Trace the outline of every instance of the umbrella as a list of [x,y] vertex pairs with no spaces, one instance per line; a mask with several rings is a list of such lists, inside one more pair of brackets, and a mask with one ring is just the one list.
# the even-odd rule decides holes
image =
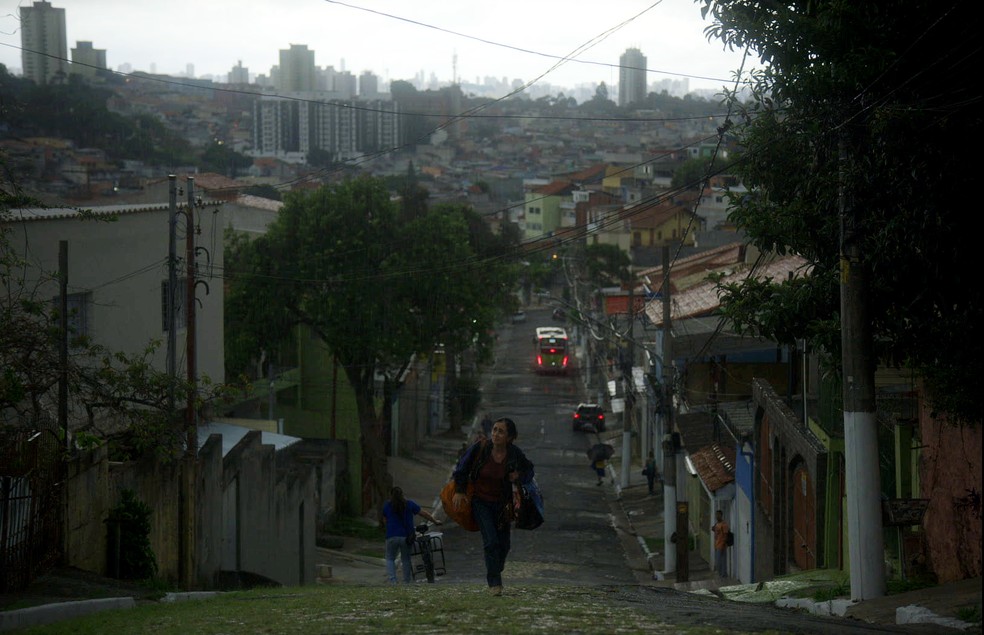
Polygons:
[[602,460],[608,460],[614,453],[614,447],[608,444],[598,443],[587,450],[587,455],[591,461]]

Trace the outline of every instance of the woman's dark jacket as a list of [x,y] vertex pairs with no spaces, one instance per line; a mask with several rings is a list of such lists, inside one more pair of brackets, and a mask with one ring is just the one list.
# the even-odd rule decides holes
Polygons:
[[[480,471],[484,464],[490,459],[493,445],[490,441],[480,441],[468,448],[457,464],[453,472],[456,493],[466,493],[468,483],[477,480]],[[528,483],[534,479],[534,468],[533,464],[518,447],[511,443],[507,447],[505,466],[507,475],[515,471],[520,474],[516,484],[523,485]],[[512,483],[507,478],[503,478],[503,495],[502,500],[510,500]]]

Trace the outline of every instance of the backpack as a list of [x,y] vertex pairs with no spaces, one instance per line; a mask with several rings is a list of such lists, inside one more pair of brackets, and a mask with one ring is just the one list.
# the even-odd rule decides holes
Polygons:
[[734,535],[732,531],[728,531],[727,533],[725,543],[726,541],[726,546],[733,546],[734,542]]

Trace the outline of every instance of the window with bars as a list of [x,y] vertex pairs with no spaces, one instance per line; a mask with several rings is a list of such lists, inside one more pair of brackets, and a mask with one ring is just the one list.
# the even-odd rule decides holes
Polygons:
[[[72,339],[89,336],[90,327],[90,314],[91,292],[83,291],[84,292],[71,293],[67,295],[67,309],[69,338]],[[51,302],[56,311],[60,308],[60,296],[53,296]]]

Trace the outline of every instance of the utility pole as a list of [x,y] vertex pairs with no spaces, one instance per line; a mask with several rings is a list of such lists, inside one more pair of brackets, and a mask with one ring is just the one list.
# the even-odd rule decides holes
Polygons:
[[627,314],[628,318],[628,342],[626,354],[628,362],[622,364],[623,399],[624,403],[622,414],[623,428],[621,473],[620,478],[622,488],[628,487],[630,483],[631,461],[631,442],[633,417],[630,411],[633,400],[630,394],[633,388],[632,381],[632,368],[634,364],[633,325],[634,318],[633,307],[634,298],[632,282],[630,279],[629,285]]
[[168,398],[168,417],[173,416],[175,405],[174,382],[176,378],[176,308],[177,266],[176,243],[177,195],[176,177],[173,173],[168,176],[169,182],[169,240],[168,263],[168,282],[166,292],[166,317],[168,337],[167,342],[167,373],[169,381]]
[[663,468],[664,544],[664,572],[668,574],[676,571],[677,563],[676,550],[672,546],[677,530],[676,455],[676,446],[674,438],[672,370],[671,366],[672,354],[671,325],[670,268],[669,246],[663,246],[662,251],[663,280],[661,293],[662,297],[663,338],[662,345],[662,372],[663,430],[663,445],[664,457]]
[[881,516],[881,499],[874,376],[873,342],[868,318],[866,295],[867,279],[861,250],[857,212],[845,179],[849,167],[847,129],[842,129],[839,140],[840,178],[839,202],[840,222],[841,312],[845,469],[851,590],[851,600],[864,600],[883,596],[885,592],[884,549]]
[[58,404],[58,420],[64,435],[65,449],[67,453],[71,448],[69,436],[68,415],[68,241],[62,239],[59,243],[59,279],[60,291],[59,296],[60,326],[59,349],[59,381]]
[[188,391],[185,416],[186,436],[186,449],[182,467],[179,550],[180,558],[179,566],[182,583],[186,589],[196,587],[196,515],[197,447],[198,443],[196,409],[196,356],[195,243],[194,220],[195,198],[193,177],[187,177],[186,240],[186,264],[187,270],[186,303],[186,346]]
[[186,240],[186,264],[187,268],[186,307],[187,324],[186,331],[187,378],[189,385],[187,399],[186,419],[188,444],[186,449],[190,457],[197,455],[197,450],[196,385],[197,379],[196,356],[196,301],[195,297],[196,285],[195,250],[194,215],[195,206],[194,177],[188,176],[187,181]]

